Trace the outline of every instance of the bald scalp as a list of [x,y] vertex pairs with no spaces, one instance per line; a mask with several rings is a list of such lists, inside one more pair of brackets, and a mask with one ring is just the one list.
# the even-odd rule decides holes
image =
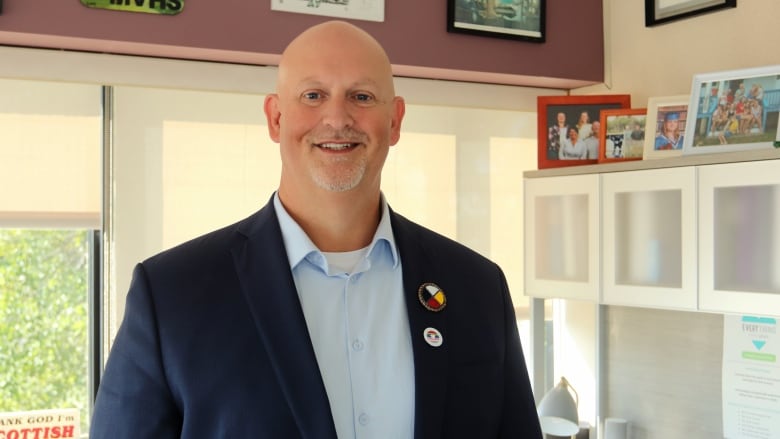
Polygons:
[[373,79],[386,81],[390,91],[394,94],[392,68],[388,57],[383,47],[373,36],[356,26],[343,21],[334,20],[319,24],[307,29],[290,42],[282,54],[279,65],[277,91],[289,77],[291,72],[297,68],[305,71],[305,66],[313,64],[315,60],[321,62],[322,58],[329,57],[335,65],[351,62],[350,57],[380,72],[382,77]]

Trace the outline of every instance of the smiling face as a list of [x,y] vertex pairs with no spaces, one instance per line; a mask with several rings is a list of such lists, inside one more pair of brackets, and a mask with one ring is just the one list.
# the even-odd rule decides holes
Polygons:
[[575,129],[571,128],[568,133],[568,137],[570,140],[572,144],[575,144],[577,142],[578,138],[578,131]]
[[281,192],[318,191],[343,192],[354,190],[379,191],[381,171],[390,147],[398,142],[404,110],[404,100],[395,96],[389,60],[377,42],[367,34],[354,26],[341,22],[330,22],[310,28],[293,41],[284,52],[280,63],[277,93],[266,97],[265,108],[270,137],[280,144],[282,163]]
[[598,138],[600,130],[600,122],[598,121],[594,121],[592,124],[592,135],[597,138]]
[[678,129],[678,119],[674,118],[672,119],[668,119],[664,121],[664,128],[666,133],[673,133],[677,131]]

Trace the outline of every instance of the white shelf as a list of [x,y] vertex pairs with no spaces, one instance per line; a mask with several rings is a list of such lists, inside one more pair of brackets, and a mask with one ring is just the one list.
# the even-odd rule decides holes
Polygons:
[[622,162],[617,162],[589,165],[579,165],[537,170],[525,171],[523,175],[526,178],[538,178],[569,175],[599,174],[615,172],[693,166],[754,161],[780,159],[780,148],[752,150],[733,152],[728,152],[713,154],[700,154],[659,159],[638,160]]

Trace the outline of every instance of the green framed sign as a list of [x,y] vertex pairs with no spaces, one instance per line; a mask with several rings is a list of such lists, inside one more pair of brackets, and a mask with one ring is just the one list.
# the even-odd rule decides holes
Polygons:
[[92,8],[105,9],[132,12],[150,13],[154,14],[171,15],[177,15],[183,8],[184,0],[81,0],[82,5]]

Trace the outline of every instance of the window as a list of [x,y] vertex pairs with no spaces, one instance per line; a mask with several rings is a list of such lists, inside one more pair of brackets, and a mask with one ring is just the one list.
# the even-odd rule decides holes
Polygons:
[[74,408],[79,409],[82,430],[87,431],[95,376],[98,345],[93,337],[98,293],[99,256],[96,247],[100,224],[101,142],[101,90],[100,86],[0,79],[0,130],[3,134],[0,144],[0,233],[0,389],[0,412]]
[[90,292],[96,291],[91,282],[95,257],[92,247],[92,233],[87,230],[0,229],[0,347],[0,364],[0,412],[7,412],[64,408],[79,408],[82,431],[86,431],[91,397],[89,378],[90,350]]

